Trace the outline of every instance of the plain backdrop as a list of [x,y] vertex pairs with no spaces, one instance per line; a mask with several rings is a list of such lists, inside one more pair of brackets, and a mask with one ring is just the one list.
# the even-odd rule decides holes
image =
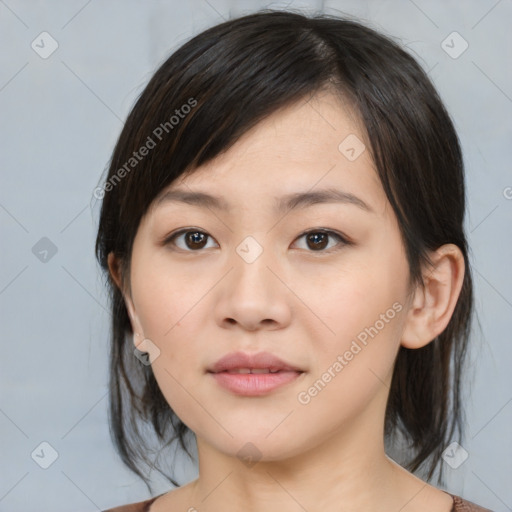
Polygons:
[[[467,230],[471,247],[479,325],[475,325],[471,348],[472,366],[468,375],[466,461],[454,470],[446,464],[447,490],[498,511],[512,510],[512,380],[511,373],[512,263],[511,40],[512,2],[508,0],[434,1],[419,0],[300,2],[273,2],[214,0],[169,1],[115,0],[66,0],[42,1],[0,0],[0,141],[0,217],[1,227],[0,304],[3,355],[0,359],[0,431],[1,435],[0,510],[12,512],[51,511],[93,511],[150,497],[144,485],[124,468],[112,447],[107,426],[107,367],[109,318],[106,295],[93,251],[100,203],[92,194],[107,164],[119,132],[134,101],[158,65],[183,42],[204,29],[222,21],[266,7],[351,15],[402,42],[420,61],[436,85],[453,118],[463,146],[467,170],[468,207]],[[176,476],[183,484],[197,476],[194,465],[179,457]],[[162,480],[156,489],[167,490]]]

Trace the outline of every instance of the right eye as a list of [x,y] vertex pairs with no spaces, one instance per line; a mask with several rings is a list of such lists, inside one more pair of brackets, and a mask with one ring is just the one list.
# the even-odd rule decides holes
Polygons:
[[[196,252],[206,247],[206,243],[210,237],[213,241],[212,237],[202,230],[191,228],[185,228],[187,229],[182,229],[174,233],[165,239],[164,245],[172,245],[177,247],[181,250],[188,252]],[[183,245],[176,243],[181,241]]]

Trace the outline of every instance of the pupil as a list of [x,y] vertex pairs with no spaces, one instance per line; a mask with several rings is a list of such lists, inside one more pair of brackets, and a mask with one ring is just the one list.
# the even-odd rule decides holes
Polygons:
[[196,232],[189,232],[187,237],[187,241],[194,247],[191,248],[200,248],[204,246],[205,244],[206,237],[204,233]]
[[[325,233],[315,233],[308,235],[307,239],[309,241],[307,242],[311,242],[315,245],[312,247],[318,249],[318,248],[322,249],[326,247],[326,243],[327,237]],[[320,244],[318,244],[319,238],[321,238]]]

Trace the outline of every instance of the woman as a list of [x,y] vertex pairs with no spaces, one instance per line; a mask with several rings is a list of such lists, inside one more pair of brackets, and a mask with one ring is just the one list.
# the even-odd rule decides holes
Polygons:
[[[96,252],[112,293],[112,329],[110,417],[116,447],[127,466],[148,482],[144,467],[162,469],[150,456],[152,447],[148,432],[154,434],[158,453],[176,440],[187,450],[186,434],[192,434],[197,443],[199,478],[151,500],[113,509],[117,511],[296,511],[369,511],[436,512],[487,510],[423,481],[412,473],[427,469],[429,480],[451,458],[461,460],[462,409],[460,385],[473,305],[471,276],[463,227],[465,204],[463,161],[455,129],[432,84],[414,59],[390,40],[356,22],[328,16],[307,17],[297,13],[266,10],[217,25],[184,44],[156,72],[129,115],[114,152],[107,179],[99,192],[103,199]],[[407,441],[409,459],[403,468],[385,452],[401,439]]]

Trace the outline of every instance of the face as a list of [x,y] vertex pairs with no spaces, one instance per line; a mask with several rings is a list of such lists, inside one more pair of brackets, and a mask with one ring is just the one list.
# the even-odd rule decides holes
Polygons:
[[[404,325],[409,293],[407,261],[396,218],[382,188],[356,120],[332,94],[323,93],[272,115],[256,126],[223,155],[167,188],[142,220],[134,242],[131,267],[131,296],[126,298],[134,328],[155,358],[151,368],[169,405],[204,445],[221,454],[236,456],[249,442],[255,445],[262,460],[275,460],[298,455],[353,428],[361,432],[370,424],[382,425],[390,380]],[[234,352],[249,354],[268,352],[299,371],[280,376],[220,376],[207,371],[221,358]],[[210,194],[218,201],[198,202],[164,194],[174,192]],[[252,386],[252,395],[223,386]],[[338,192],[309,198],[300,194]],[[270,389],[264,387],[277,381],[285,383]]]

